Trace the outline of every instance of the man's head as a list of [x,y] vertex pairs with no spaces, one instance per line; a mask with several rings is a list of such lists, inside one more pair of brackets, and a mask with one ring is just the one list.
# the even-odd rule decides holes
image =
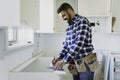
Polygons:
[[75,13],[71,5],[67,3],[62,3],[64,4],[60,4],[62,5],[58,8],[57,13],[61,16],[63,20],[67,20],[68,24],[73,17],[74,17]]

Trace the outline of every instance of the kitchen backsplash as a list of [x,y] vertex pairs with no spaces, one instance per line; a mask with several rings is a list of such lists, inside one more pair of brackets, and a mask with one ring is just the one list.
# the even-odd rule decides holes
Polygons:
[[[43,49],[43,50],[47,52],[49,56],[55,56],[53,55],[57,56],[58,52],[59,53],[63,46],[63,43],[65,39],[65,33],[45,33],[43,34],[44,33],[40,34],[41,36],[39,38],[39,42],[40,42],[39,46],[39,50]],[[94,32],[93,35],[93,44],[96,51],[97,48],[97,50],[101,49],[102,50],[108,50],[114,52],[120,52],[120,47],[119,42],[120,44],[119,40],[120,42],[120,35],[113,35],[105,33]]]

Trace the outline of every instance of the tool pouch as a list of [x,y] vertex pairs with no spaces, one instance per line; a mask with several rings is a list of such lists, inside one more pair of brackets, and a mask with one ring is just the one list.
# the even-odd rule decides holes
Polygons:
[[74,61],[78,72],[86,72],[86,70],[87,70],[85,65],[84,62],[87,64],[91,72],[94,72],[97,68],[99,64],[99,61],[98,63],[96,53],[90,53],[90,54],[83,58],[75,60]]
[[97,60],[97,56],[96,53],[90,53],[89,55],[85,57],[85,60],[90,69],[90,71],[94,72],[95,70],[96,72],[97,67],[98,69],[99,63]]
[[86,71],[86,67],[84,63],[84,61],[82,61],[79,59],[80,60],[75,60],[75,64],[78,72],[85,72]]
[[78,74],[78,72],[75,64],[69,64],[68,69],[71,74],[76,75]]

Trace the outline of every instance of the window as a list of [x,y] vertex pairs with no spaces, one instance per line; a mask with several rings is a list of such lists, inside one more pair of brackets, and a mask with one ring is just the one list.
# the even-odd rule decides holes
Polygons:
[[8,31],[8,41],[9,45],[11,45],[17,42],[17,29],[15,28],[9,28]]
[[32,43],[34,40],[34,30],[30,28],[26,28],[20,27],[22,28],[9,28],[8,31],[8,40],[9,46],[14,45],[12,44],[23,43]]

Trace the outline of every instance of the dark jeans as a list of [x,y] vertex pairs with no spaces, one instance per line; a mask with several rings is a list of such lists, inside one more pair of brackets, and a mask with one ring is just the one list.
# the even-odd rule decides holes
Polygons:
[[73,75],[73,80],[94,80],[94,72],[91,72],[87,64],[85,62],[86,70],[87,68],[86,72],[81,72],[76,75]]
[[85,72],[81,72],[76,75],[73,75],[73,80],[94,80],[94,72],[91,72],[87,71]]

